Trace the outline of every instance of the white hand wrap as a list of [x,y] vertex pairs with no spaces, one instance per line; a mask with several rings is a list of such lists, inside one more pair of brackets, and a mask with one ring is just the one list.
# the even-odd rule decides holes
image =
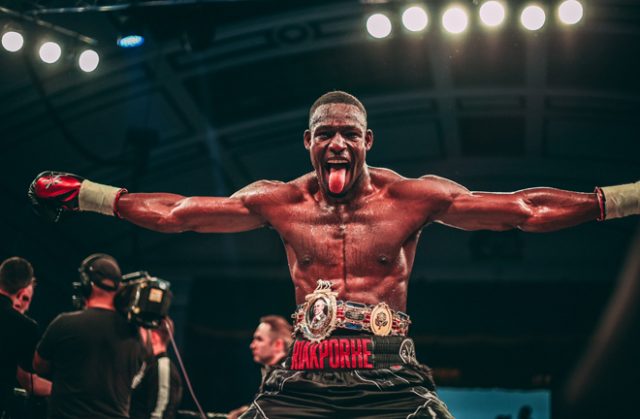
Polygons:
[[601,188],[605,198],[606,219],[610,219],[624,217],[630,215],[640,214],[640,181],[635,183],[620,185],[605,187]]
[[106,215],[114,216],[115,201],[124,189],[106,185],[95,183],[88,180],[84,180],[81,185],[78,197],[79,209],[81,211],[88,211],[97,212]]

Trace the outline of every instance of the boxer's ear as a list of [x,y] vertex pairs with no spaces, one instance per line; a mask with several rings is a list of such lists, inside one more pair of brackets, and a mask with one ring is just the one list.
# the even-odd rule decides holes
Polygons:
[[304,143],[305,149],[309,150],[311,146],[311,131],[307,129],[304,133],[303,136]]
[[374,137],[373,133],[371,129],[367,129],[366,133],[365,134],[365,146],[367,151],[371,149],[372,146],[374,141]]

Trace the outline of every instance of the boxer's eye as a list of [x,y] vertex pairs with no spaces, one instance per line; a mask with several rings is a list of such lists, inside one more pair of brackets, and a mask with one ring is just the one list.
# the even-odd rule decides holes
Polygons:
[[326,131],[324,132],[320,132],[316,133],[316,138],[320,139],[321,140],[325,140],[330,138],[333,137],[334,133]]

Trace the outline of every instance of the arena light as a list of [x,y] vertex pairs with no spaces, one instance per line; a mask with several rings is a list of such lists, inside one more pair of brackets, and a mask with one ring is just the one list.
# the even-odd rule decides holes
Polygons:
[[567,0],[560,4],[558,8],[558,16],[560,21],[565,24],[570,25],[578,23],[582,19],[583,15],[583,8],[580,2],[573,0]]
[[23,47],[24,43],[24,39],[21,33],[15,30],[9,29],[3,33],[1,41],[3,47],[6,51],[11,52],[17,52]]
[[144,44],[145,40],[144,36],[137,34],[128,34],[117,37],[117,45],[122,48],[134,48],[142,46]]
[[406,29],[412,32],[416,32],[423,31],[427,27],[428,23],[428,17],[427,13],[425,9],[419,6],[411,6],[404,11],[402,15],[402,22]]
[[373,37],[379,39],[386,38],[390,34],[392,29],[392,25],[390,19],[385,15],[381,13],[377,13],[370,16],[367,20],[366,26],[369,34]]
[[94,71],[97,67],[99,63],[99,56],[95,50],[87,49],[82,52],[79,56],[78,60],[78,64],[80,69],[85,72],[90,72]]
[[445,11],[442,16],[442,23],[444,27],[449,33],[456,34],[462,33],[466,29],[468,25],[468,15],[465,9],[459,6],[452,6]]
[[527,29],[531,31],[535,31],[541,29],[544,25],[546,18],[545,12],[540,6],[534,5],[529,5],[522,10],[521,17],[521,22],[523,26]]
[[505,9],[502,3],[498,1],[492,0],[483,3],[479,10],[479,14],[480,18],[484,25],[491,27],[496,27],[500,25],[504,22],[505,18]]
[[62,51],[60,45],[54,42],[49,41],[42,44],[39,49],[39,55],[42,61],[46,63],[51,64],[56,62],[60,59]]

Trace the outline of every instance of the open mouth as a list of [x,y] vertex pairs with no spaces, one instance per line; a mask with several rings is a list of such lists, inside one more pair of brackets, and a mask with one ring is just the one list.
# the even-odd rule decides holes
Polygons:
[[324,164],[325,176],[326,177],[329,190],[332,194],[342,194],[346,184],[350,166],[349,162],[345,160],[329,160]]

